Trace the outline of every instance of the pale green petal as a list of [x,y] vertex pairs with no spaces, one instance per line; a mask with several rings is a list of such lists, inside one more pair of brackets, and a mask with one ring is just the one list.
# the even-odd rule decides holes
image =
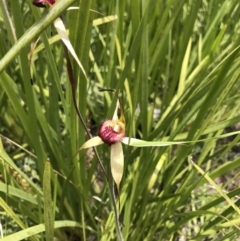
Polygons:
[[169,141],[171,142],[154,141],[146,141],[134,138],[124,137],[122,141],[122,143],[123,143],[130,146],[140,147],[144,147],[159,146],[168,146],[173,145],[186,143],[184,142],[173,142]]
[[95,137],[94,137],[85,142],[76,152],[73,157],[74,158],[82,149],[86,149],[91,147],[99,145],[104,143],[101,139],[101,138],[97,136]]
[[94,137],[85,142],[79,149],[80,150],[89,148],[95,146],[99,145],[104,143],[99,136],[95,136],[97,137]]
[[87,76],[85,71],[80,61],[77,56],[75,51],[68,37],[67,31],[63,22],[61,19],[62,18],[58,18],[54,21],[54,25],[57,31],[60,36],[62,41],[63,41],[66,46],[68,50],[74,58],[78,64],[83,73],[87,80]]
[[111,170],[112,176],[117,186],[119,192],[119,186],[123,175],[124,163],[124,159],[122,146],[123,145],[119,142],[112,145],[111,146],[111,156],[110,154],[111,162]]
[[116,106],[112,120],[118,120],[118,111],[119,105],[119,101],[117,100]]

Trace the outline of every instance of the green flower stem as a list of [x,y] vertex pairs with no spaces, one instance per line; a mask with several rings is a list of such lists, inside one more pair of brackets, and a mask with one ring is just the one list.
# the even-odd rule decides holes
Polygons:
[[120,226],[121,225],[119,221],[119,217],[117,208],[116,199],[114,188],[114,181],[112,181],[112,188],[109,182],[109,184],[111,195],[110,195],[112,199],[113,209],[114,213],[115,221],[116,226],[117,234],[119,241],[124,241],[124,238],[123,238]]

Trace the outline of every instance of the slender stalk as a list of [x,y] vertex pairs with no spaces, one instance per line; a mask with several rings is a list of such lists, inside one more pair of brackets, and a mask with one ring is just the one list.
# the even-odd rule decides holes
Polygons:
[[[70,60],[68,53],[68,51],[67,47],[63,44],[65,54],[67,62],[67,70],[71,87],[72,95],[73,102],[74,106],[75,109],[79,119],[86,132],[89,139],[93,138],[92,137],[90,133],[78,108],[76,98],[75,92],[76,94],[76,89],[74,77],[72,68]],[[97,151],[95,147],[93,147],[94,152],[101,167],[102,171],[103,171],[106,178],[109,183],[109,180],[107,174],[101,161]]]
[[113,209],[115,217],[115,222],[116,226],[117,234],[119,241],[124,241],[123,234],[122,236],[121,227],[120,229],[121,224],[119,220],[119,216],[117,208],[116,199],[116,197],[114,189],[114,182],[112,179],[112,186],[110,187],[110,191],[111,195],[110,195],[112,199]]

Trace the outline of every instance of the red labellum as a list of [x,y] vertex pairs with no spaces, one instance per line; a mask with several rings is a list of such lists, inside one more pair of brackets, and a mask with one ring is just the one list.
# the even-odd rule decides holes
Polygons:
[[38,7],[45,8],[47,4],[48,5],[51,6],[57,1],[55,0],[33,0],[32,4]]
[[114,121],[112,120],[107,120],[103,122],[98,132],[98,136],[102,139],[103,142],[109,145],[111,145],[121,141],[125,136],[125,125],[119,120]]

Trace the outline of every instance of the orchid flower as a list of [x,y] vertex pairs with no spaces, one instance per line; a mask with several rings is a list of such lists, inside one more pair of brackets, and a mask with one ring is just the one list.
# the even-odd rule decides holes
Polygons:
[[[175,144],[180,144],[183,142],[150,142],[128,137],[125,136],[125,121],[122,106],[121,107],[118,99],[117,102],[113,117],[111,120],[105,120],[101,125],[98,132],[98,136],[92,138],[87,141],[81,146],[77,152],[77,154],[80,150],[100,145],[104,143],[108,144],[110,147],[110,159],[111,171],[113,179],[117,186],[118,190],[119,190],[120,183],[123,175],[124,163],[124,158],[122,144],[138,147],[157,146],[167,146]],[[119,105],[121,110],[121,115],[119,119],[117,114]]]
[[45,8],[47,4],[48,5],[51,6],[57,1],[55,0],[33,0],[32,4],[33,2],[33,6],[34,5],[38,7]]
[[92,138],[86,142],[81,146],[79,150],[106,143],[110,146],[110,160],[111,170],[112,176],[116,184],[118,189],[122,178],[124,165],[124,158],[122,145],[121,143],[125,137],[125,125],[123,116],[119,119],[117,114],[119,106],[119,101],[117,101],[117,103],[114,114],[112,120],[105,120],[100,127],[98,132],[98,136]]

